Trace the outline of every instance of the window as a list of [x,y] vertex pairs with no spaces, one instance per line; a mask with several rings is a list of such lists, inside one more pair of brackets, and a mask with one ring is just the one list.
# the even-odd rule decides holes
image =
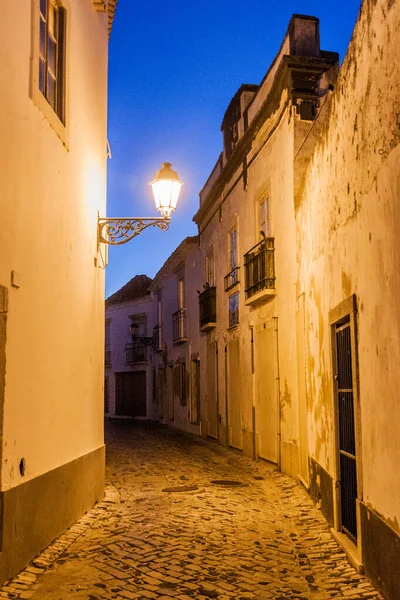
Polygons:
[[187,395],[186,374],[186,367],[185,363],[180,363],[179,365],[179,369],[180,391],[180,400],[182,406],[186,405]]
[[152,373],[152,398],[153,402],[155,402],[157,398],[157,394],[156,375],[156,370],[157,369],[153,368]]
[[177,362],[174,367],[174,394],[179,400],[181,405],[185,407],[187,400],[187,387],[188,389],[187,381],[186,366],[185,362]]
[[178,308],[179,310],[184,308],[185,306],[185,281],[184,277],[180,277],[178,280]]
[[190,422],[197,425],[200,421],[200,360],[197,358],[191,360],[191,391]]
[[210,287],[214,287],[215,285],[215,266],[213,253],[209,253],[206,257],[206,283]]
[[110,412],[109,399],[109,378],[107,377],[105,377],[104,382],[104,410],[105,414],[108,414]]
[[229,236],[229,264],[230,270],[234,270],[237,265],[237,232],[236,228],[230,231]]
[[239,322],[239,292],[236,292],[229,296],[229,327],[236,326]]
[[258,226],[260,235],[263,237],[262,234],[263,233],[265,237],[271,237],[271,230],[270,213],[269,198],[265,198],[262,202],[259,203],[258,208]]
[[111,348],[110,333],[111,321],[110,319],[106,319],[105,326],[105,366],[111,366]]
[[[132,324],[136,324],[137,326],[137,337],[146,337],[147,335],[147,316],[143,314],[137,314],[129,317],[130,321],[130,325]],[[126,327],[126,331],[129,332],[129,327]]]
[[162,323],[162,298],[160,293],[157,298],[157,317],[158,325],[161,325]]
[[65,10],[57,4],[55,0],[40,0],[39,22],[39,64],[38,83],[39,89],[62,123],[65,123]]

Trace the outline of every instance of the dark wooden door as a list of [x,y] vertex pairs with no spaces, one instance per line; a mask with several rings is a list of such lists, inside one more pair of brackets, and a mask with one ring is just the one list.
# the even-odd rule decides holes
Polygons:
[[130,372],[116,373],[116,415],[122,416],[141,417],[146,417],[146,371],[138,371],[136,372]]
[[336,390],[339,422],[339,455],[341,520],[342,530],[353,538],[357,540],[357,524],[356,511],[357,489],[357,476],[355,430],[353,384],[353,373],[351,339],[350,322],[336,326],[336,344],[337,372],[335,376],[337,386]]

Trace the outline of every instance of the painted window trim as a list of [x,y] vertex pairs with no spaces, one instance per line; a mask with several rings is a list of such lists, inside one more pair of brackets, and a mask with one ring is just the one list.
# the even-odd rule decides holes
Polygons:
[[39,54],[40,32],[40,0],[32,0],[31,25],[31,36],[30,79],[30,96],[34,104],[40,111],[60,139],[68,151],[69,149],[69,124],[70,120],[69,103],[70,41],[70,30],[71,12],[69,0],[57,1],[57,5],[61,8],[65,10],[65,32],[64,41],[65,45],[64,68],[64,115],[65,123],[64,125],[53,108],[39,89]]

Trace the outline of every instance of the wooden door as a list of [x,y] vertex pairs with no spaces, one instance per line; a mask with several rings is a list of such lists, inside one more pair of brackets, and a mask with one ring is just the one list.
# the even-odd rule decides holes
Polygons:
[[278,460],[278,415],[277,378],[276,335],[274,328],[274,318],[256,327],[255,369],[256,385],[256,418],[258,438],[258,456],[276,464]]
[[218,438],[218,410],[217,391],[216,362],[218,359],[216,342],[214,340],[207,343],[207,409],[208,431],[208,435],[214,438]]
[[241,404],[242,392],[242,383],[240,357],[240,340],[237,338],[229,341],[226,347],[227,358],[226,363],[226,367],[227,371],[226,376],[227,387],[228,419],[229,445],[237,449],[242,449],[242,408]]
[[122,416],[143,417],[147,416],[146,407],[146,371],[138,371],[136,372],[128,372],[116,373],[116,415]]

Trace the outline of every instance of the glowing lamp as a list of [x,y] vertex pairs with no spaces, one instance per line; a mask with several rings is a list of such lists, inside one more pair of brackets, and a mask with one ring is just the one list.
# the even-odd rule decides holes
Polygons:
[[161,165],[161,169],[157,172],[155,177],[151,184],[157,211],[165,218],[169,218],[176,208],[181,188],[183,184],[179,179],[177,172],[171,169],[171,163],[166,162]]
[[97,245],[99,252],[100,244],[117,245],[124,244],[140,234],[145,229],[149,227],[157,227],[163,231],[167,230],[169,226],[171,214],[175,211],[180,191],[183,184],[179,179],[177,172],[171,169],[171,163],[165,163],[161,164],[161,168],[156,174],[154,179],[151,184],[157,211],[160,213],[160,217],[134,217],[120,218],[108,217],[104,218],[98,217]]

